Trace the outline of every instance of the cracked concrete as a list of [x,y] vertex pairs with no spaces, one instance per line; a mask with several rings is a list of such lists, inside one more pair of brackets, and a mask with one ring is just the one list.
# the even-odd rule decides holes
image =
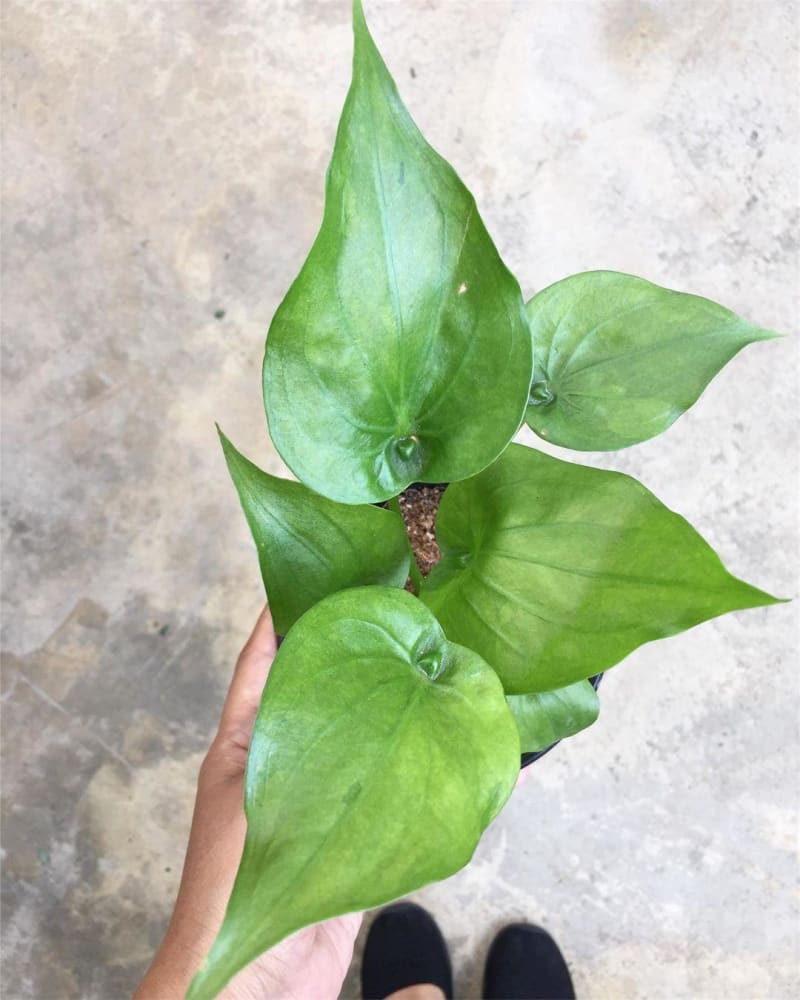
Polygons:
[[[136,4],[100,4],[87,0],[6,0],[4,57],[3,482],[4,997],[112,1000],[129,994],[160,937],[177,884],[197,768],[214,725],[235,655],[261,603],[256,560],[214,436],[216,418],[239,446],[273,472],[285,471],[265,436],[258,378],[264,331],[319,226],[324,172],[350,69],[349,11],[345,0],[144,0]],[[371,0],[367,10],[377,38],[418,123],[472,187],[490,231],[527,293],[578,270],[608,266],[709,296],[774,330],[796,330],[798,278],[798,10],[792,2],[722,2]],[[598,725],[540,762],[461,874],[418,895],[438,916],[455,953],[459,996],[475,997],[488,938],[505,921],[524,917],[547,925],[562,943],[582,998],[790,998],[800,978],[797,902],[797,611],[785,605],[724,618],[633,654],[604,684]],[[776,593],[797,596],[797,347],[791,338],[746,349],[667,435],[633,449],[585,460],[631,472],[694,523],[736,573]],[[355,997],[356,964],[343,993]]]

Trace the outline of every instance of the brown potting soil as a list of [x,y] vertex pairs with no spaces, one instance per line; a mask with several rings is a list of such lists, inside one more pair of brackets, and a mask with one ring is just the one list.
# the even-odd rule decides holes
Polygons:
[[422,576],[426,576],[440,560],[440,552],[435,538],[434,523],[442,496],[446,488],[446,484],[414,484],[399,495],[398,502],[415,558]]

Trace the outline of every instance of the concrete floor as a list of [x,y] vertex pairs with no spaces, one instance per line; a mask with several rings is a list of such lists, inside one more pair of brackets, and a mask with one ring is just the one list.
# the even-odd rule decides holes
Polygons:
[[[347,0],[138,0],[5,0],[4,525],[4,997],[112,1000],[128,995],[158,942],[177,886],[197,768],[212,731],[234,658],[262,602],[255,556],[215,439],[215,418],[239,446],[274,472],[283,467],[265,437],[258,379],[264,332],[319,225],[323,176],[350,70],[349,10]],[[527,293],[571,272],[606,266],[707,295],[774,329],[793,331],[797,320],[798,10],[787,0],[528,2],[369,0],[367,15],[414,116],[473,189],[491,233]],[[599,724],[538,764],[461,875],[418,894],[437,914],[456,955],[459,997],[477,997],[481,960],[492,931],[511,918],[544,922],[561,940],[582,998],[790,998],[798,990],[797,833],[797,605],[785,605],[724,618],[633,654],[604,684]],[[701,530],[735,572],[780,595],[798,595],[796,339],[748,347],[667,435],[628,451],[586,460],[632,472]]]

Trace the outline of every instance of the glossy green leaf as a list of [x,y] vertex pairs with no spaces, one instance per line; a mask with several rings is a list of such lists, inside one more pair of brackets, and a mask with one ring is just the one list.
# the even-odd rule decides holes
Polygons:
[[242,966],[299,928],[339,914],[374,907],[455,872],[469,861],[483,831],[512,792],[519,766],[519,740],[497,676],[477,654],[449,642],[424,604],[404,591],[373,587],[340,592],[315,605],[289,632],[273,664],[255,726],[246,773],[245,796],[248,830],[243,856],[222,929],[189,994],[190,1000],[211,999]]
[[518,284],[502,262],[476,210],[474,199],[448,164],[428,145],[411,119],[372,40],[358,2],[354,6],[355,43],[352,84],[343,111],[327,179],[325,209],[321,230],[303,267],[275,316],[268,335],[263,374],[265,403],[271,436],[282,457],[298,478],[318,492],[345,503],[379,501],[396,494],[413,481],[438,482],[461,480],[480,471],[502,451],[523,420],[532,370],[530,334]]
[[609,450],[627,447],[662,433],[697,400],[713,377],[742,348],[755,341],[771,339],[778,335],[756,327],[711,300],[662,288],[640,278],[607,270],[578,274],[555,283],[533,297],[527,306],[535,347],[535,369],[526,421],[541,438],[577,450]]
[[555,690],[508,696],[507,700],[519,732],[521,751],[526,754],[539,751],[590,726],[598,717],[600,705],[596,691],[589,680],[582,680],[573,684]]
[[283,636],[302,614],[323,598],[337,591],[361,585],[376,584],[403,587],[408,577],[410,554],[402,518],[396,513],[373,506],[343,506],[318,495],[302,484],[268,475],[238,452],[228,439],[220,432],[224,454],[257,548],[262,575],[276,631]]
[[564,462],[520,445],[511,445],[495,464],[473,479],[450,486],[444,494],[436,523],[436,536],[443,559],[426,579],[420,596],[437,616],[449,638],[476,650],[499,672],[508,694],[559,688],[608,669],[644,642],[669,636],[728,611],[776,603],[776,599],[730,575],[712,549],[683,518],[669,510],[631,476]]

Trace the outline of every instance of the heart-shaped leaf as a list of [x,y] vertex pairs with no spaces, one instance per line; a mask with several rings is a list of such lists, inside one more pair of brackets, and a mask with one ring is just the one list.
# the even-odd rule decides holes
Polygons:
[[397,494],[413,481],[440,482],[460,480],[479,472],[501,452],[523,421],[532,370],[530,334],[518,284],[503,264],[477,212],[474,200],[450,166],[428,145],[412,121],[369,34],[359,2],[354,3],[355,46],[352,83],[342,115],[327,179],[324,221],[307,260],[275,316],[268,335],[263,374],[265,404],[272,438],[281,456],[300,480],[324,495],[346,503],[378,501]]
[[344,506],[318,495],[302,484],[278,478],[264,472],[242,455],[220,431],[220,437],[227,463],[255,542],[275,628],[283,635],[301,615],[320,600],[337,591],[366,584],[379,584],[402,587],[408,578],[410,554],[402,518],[396,513],[373,506]]
[[252,738],[244,789],[248,828],[244,852],[223,926],[208,958],[192,984],[188,1000],[210,1000],[243,965],[297,929],[332,916],[373,907],[452,874],[468,862],[483,831],[509,797],[519,769],[519,740],[497,676],[477,654],[448,642],[428,608],[404,591],[372,586],[340,592],[315,605],[289,632],[272,666]]
[[582,680],[568,686],[554,690],[517,695],[508,695],[507,700],[518,728],[522,753],[532,753],[543,749],[586,728],[596,721],[599,713],[599,700],[595,689],[589,680]]
[[509,695],[559,688],[608,669],[641,644],[676,633],[728,611],[775,603],[777,599],[730,575],[712,549],[683,518],[667,509],[633,477],[565,462],[519,445],[511,445],[495,464],[475,478],[449,486],[443,497],[435,527],[442,560],[424,581],[420,596],[435,613],[450,639],[475,649],[498,671]]
[[527,306],[535,347],[535,369],[526,421],[541,438],[576,450],[612,450],[633,445],[663,432],[696,401],[713,377],[741,349],[752,342],[775,338],[776,334],[754,326],[723,307],[707,299],[662,288],[643,279],[610,271],[596,271],[573,275],[546,288],[531,299]]

